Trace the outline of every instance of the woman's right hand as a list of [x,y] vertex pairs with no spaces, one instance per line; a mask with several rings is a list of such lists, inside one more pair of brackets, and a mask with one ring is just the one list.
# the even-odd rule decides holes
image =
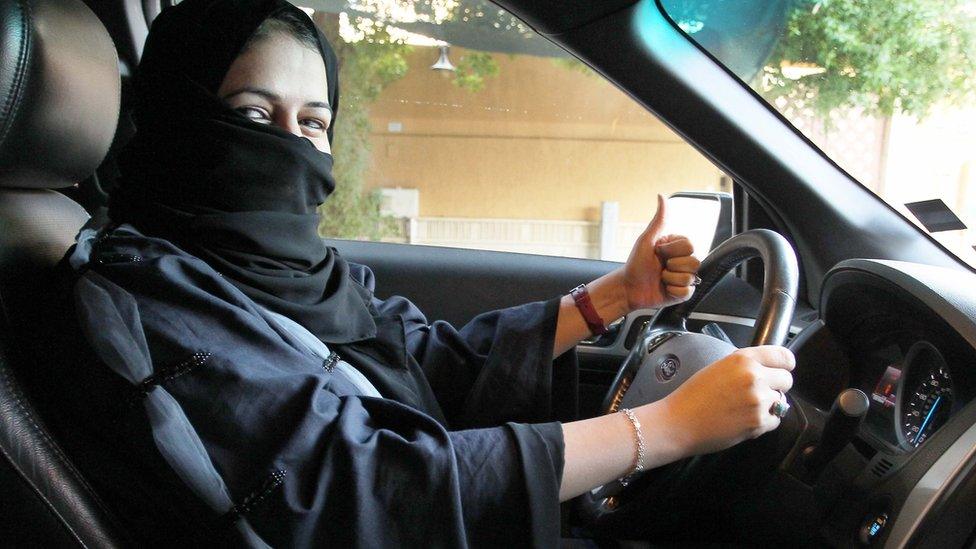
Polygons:
[[[700,370],[666,398],[634,409],[641,423],[647,448],[644,465],[650,469],[690,456],[718,451],[750,438],[754,438],[777,427],[781,419],[770,414],[770,408],[780,396],[776,389],[787,391],[792,385],[793,353],[782,347],[765,346],[742,349]],[[633,426],[623,413],[614,413],[563,425],[565,455],[560,500],[564,501],[631,472],[636,462],[636,444]]]
[[649,406],[660,405],[658,412],[663,414],[663,434],[675,443],[675,449],[680,453],[677,458],[714,452],[727,448],[747,439],[754,438],[778,427],[781,420],[770,412],[771,406],[782,397],[777,390],[788,391],[792,386],[793,380],[791,372],[795,365],[795,358],[792,352],[781,346],[762,346],[741,349],[697,372],[666,398]]

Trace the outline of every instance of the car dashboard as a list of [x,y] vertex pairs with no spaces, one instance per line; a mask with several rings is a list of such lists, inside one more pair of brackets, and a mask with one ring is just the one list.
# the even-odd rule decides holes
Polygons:
[[832,499],[816,498],[824,507],[819,535],[832,546],[882,545],[892,547],[937,544],[973,543],[971,518],[965,519],[969,527],[938,527],[976,504],[972,475],[976,435],[976,285],[971,273],[908,263],[871,260],[849,260],[835,267],[825,279],[821,294],[821,319],[809,325],[789,343],[798,358],[793,392],[805,419],[813,426],[797,443],[797,455],[816,441],[817,428],[839,394],[850,387],[861,390],[869,400],[868,412],[850,443],[818,479],[804,479],[815,492],[830,483],[836,491]]

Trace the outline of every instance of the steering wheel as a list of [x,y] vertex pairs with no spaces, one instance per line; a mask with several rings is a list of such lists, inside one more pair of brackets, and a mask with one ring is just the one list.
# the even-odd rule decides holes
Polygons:
[[[774,231],[759,229],[740,233],[718,246],[702,261],[699,271],[701,282],[692,298],[685,302],[662,308],[642,330],[619,370],[604,401],[603,412],[609,414],[624,408],[637,407],[666,397],[695,373],[708,365],[729,355],[737,349],[729,340],[687,331],[687,321],[691,313],[727,273],[746,260],[760,258],[764,265],[764,287],[751,345],[781,345],[786,341],[795,306],[798,284],[798,266],[795,253],[786,239]],[[586,522],[614,522],[613,516],[636,490],[639,481],[626,487],[616,481],[598,488],[580,497],[579,511]],[[654,469],[648,476],[673,475],[683,465],[679,462]]]

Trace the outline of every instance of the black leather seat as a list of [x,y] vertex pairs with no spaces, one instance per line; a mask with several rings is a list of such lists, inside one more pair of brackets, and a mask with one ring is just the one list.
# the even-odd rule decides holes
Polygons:
[[[53,189],[68,187],[90,175],[102,160],[112,141],[119,115],[119,76],[116,53],[110,37],[93,13],[80,0],[0,0],[0,545],[113,547],[125,544],[110,514],[53,438],[36,406],[37,390],[32,395],[22,382],[39,363],[33,359],[32,329],[45,320],[44,297],[53,290],[54,268],[88,217],[84,209]],[[65,361],[73,359],[70,350],[59,350]]]

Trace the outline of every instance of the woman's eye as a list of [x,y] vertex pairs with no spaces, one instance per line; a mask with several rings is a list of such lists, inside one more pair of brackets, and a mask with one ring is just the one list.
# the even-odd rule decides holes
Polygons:
[[301,120],[301,124],[314,131],[319,132],[325,131],[327,128],[327,124],[318,119],[310,118],[305,119]]
[[270,123],[271,121],[269,114],[264,109],[246,106],[244,107],[238,107],[237,111],[246,117],[256,122],[263,123]]

